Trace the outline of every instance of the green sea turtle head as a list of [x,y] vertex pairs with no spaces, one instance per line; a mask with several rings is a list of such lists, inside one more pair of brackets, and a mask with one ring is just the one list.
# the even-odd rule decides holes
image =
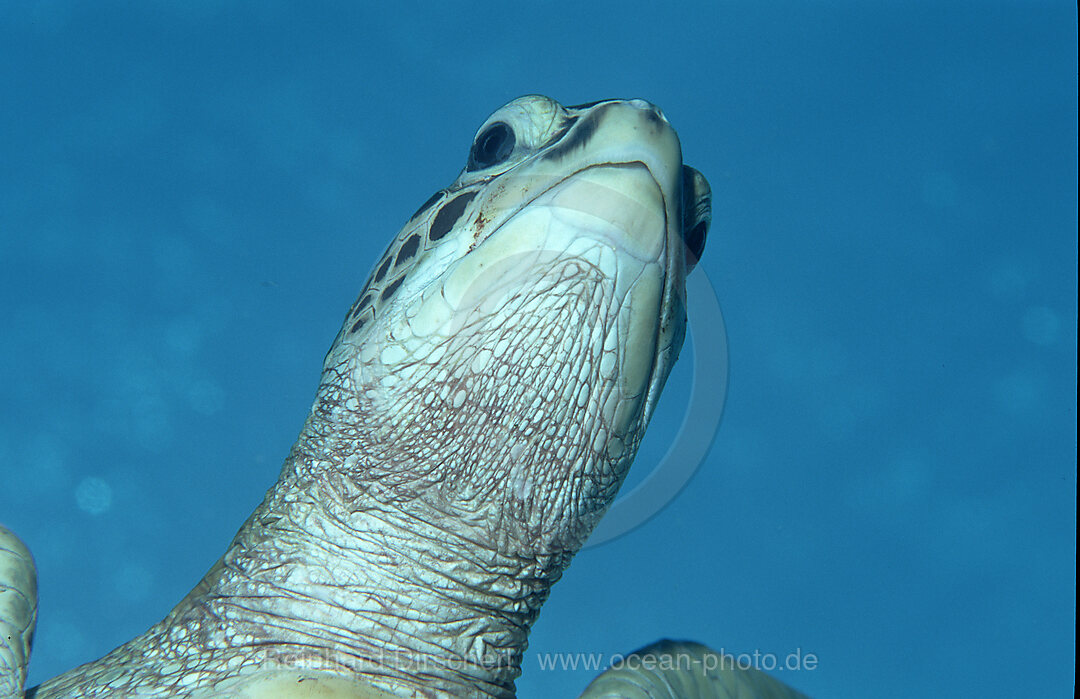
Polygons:
[[710,189],[701,174],[683,165],[679,139],[660,109],[642,100],[609,100],[567,108],[546,97],[528,96],[514,100],[491,115],[476,132],[464,170],[450,186],[437,192],[411,217],[376,265],[328,354],[314,416],[335,438],[322,446],[344,461],[362,453],[351,483],[336,484],[345,499],[361,491],[425,518],[453,522],[458,534],[510,555],[561,555],[576,552],[612,500],[629,467],[685,334],[685,277],[701,254],[710,217]]

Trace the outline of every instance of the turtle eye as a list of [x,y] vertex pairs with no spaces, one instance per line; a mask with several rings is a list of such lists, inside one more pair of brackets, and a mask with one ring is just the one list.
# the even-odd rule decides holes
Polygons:
[[687,249],[687,268],[686,272],[688,273],[696,266],[702,255],[708,227],[708,221],[702,220],[697,223],[689,232],[684,234],[684,238]]
[[513,130],[506,123],[496,122],[487,127],[476,139],[471,148],[467,168],[468,172],[490,167],[505,161],[512,153],[516,140]]

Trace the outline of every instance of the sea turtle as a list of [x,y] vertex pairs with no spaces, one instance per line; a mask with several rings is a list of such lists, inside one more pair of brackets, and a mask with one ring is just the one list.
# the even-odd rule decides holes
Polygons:
[[[378,261],[325,358],[315,403],[276,483],[200,583],[158,625],[114,651],[27,691],[26,697],[513,697],[531,625],[553,586],[616,495],[684,339],[685,276],[703,251],[712,197],[703,175],[683,165],[679,140],[661,110],[642,100],[615,99],[568,107],[543,96],[526,96],[499,108],[478,130],[461,176],[418,208]],[[767,691],[798,696],[759,672],[707,667],[711,652],[699,645],[663,642],[632,657],[688,655],[697,667],[666,669],[641,662],[614,667],[591,684],[584,696],[749,696]],[[36,611],[34,571],[31,555],[9,531],[0,528],[0,696],[21,696]]]

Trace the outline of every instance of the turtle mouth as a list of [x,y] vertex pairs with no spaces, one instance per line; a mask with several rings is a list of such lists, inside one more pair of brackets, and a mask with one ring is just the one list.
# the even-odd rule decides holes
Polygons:
[[547,206],[556,220],[608,244],[613,248],[643,264],[661,261],[665,251],[667,234],[666,217],[666,201],[661,188],[643,162],[591,165],[554,184],[537,197],[530,205]]

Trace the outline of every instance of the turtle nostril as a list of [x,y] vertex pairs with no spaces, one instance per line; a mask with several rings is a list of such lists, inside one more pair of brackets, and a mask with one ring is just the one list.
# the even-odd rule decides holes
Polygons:
[[646,100],[640,99],[632,99],[627,102],[632,106],[647,113],[647,118],[651,121],[665,124],[669,123],[666,117],[660,108]]

